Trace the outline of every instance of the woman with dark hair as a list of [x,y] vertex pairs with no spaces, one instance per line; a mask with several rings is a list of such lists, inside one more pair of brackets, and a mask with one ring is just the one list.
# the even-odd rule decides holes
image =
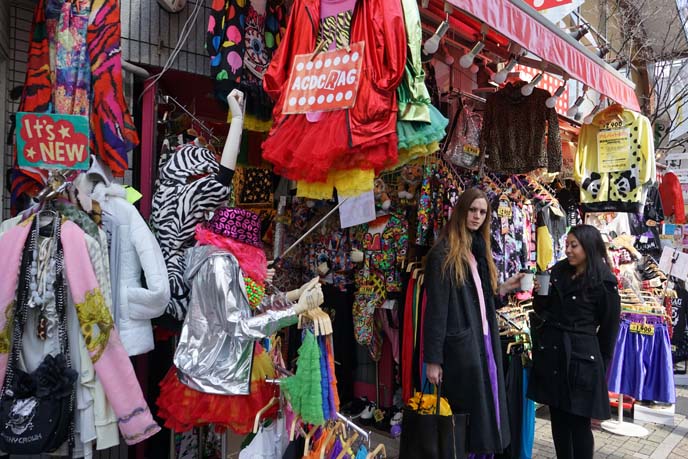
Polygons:
[[469,413],[469,426],[466,449],[472,458],[488,458],[508,446],[510,439],[498,327],[495,311],[496,296],[506,294],[518,288],[522,274],[515,275],[498,287],[497,272],[491,252],[490,233],[491,212],[486,195],[480,189],[468,189],[459,198],[451,217],[441,236],[428,254],[425,275],[427,290],[427,304],[424,323],[424,359],[428,381],[437,385],[443,382],[441,395],[447,397],[454,413]]
[[[593,458],[594,440],[591,428],[591,418],[605,420],[611,417],[606,378],[606,369],[612,357],[620,318],[620,301],[616,278],[612,273],[606,247],[599,231],[591,225],[580,225],[572,228],[566,238],[566,258],[555,265],[551,271],[548,294],[535,296],[534,307],[541,322],[536,326],[531,322],[533,338],[533,368],[527,396],[534,401],[548,405],[550,410],[552,431],[557,457],[561,459],[571,458],[580,459]],[[540,289],[536,283],[536,292]]]

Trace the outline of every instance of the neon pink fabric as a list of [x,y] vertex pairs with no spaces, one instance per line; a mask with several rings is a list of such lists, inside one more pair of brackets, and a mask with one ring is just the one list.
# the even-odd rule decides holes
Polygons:
[[564,37],[555,31],[558,27],[543,17],[539,20],[539,13],[526,5],[520,6],[508,0],[449,0],[448,2],[484,22],[495,31],[509,38],[534,54],[562,68],[567,74],[630,109],[639,112],[640,108],[634,88],[631,83],[610,67],[597,60],[592,58],[583,51],[584,47],[572,38]]

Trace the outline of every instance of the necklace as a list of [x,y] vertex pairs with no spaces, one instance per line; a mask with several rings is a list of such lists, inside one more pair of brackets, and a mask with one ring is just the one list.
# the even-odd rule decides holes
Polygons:
[[54,238],[57,233],[58,218],[53,219],[52,237],[39,241],[40,225],[40,217],[35,217],[35,228],[32,236],[33,248],[29,282],[30,296],[27,306],[32,309],[36,308],[40,310],[37,329],[37,336],[44,341],[49,335],[51,330],[47,312],[50,305],[54,305],[55,298],[56,260],[57,244]]

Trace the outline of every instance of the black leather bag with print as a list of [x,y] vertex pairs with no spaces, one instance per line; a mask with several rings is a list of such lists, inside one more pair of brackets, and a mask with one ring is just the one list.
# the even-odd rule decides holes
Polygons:
[[[20,275],[18,296],[13,316],[13,327],[11,351],[0,401],[0,450],[6,453],[24,455],[55,451],[67,441],[73,446],[73,424],[75,400],[75,384],[78,374],[70,367],[65,308],[64,281],[62,271],[58,268],[54,288],[58,323],[56,328],[59,338],[61,353],[54,356],[49,354],[32,373],[23,372],[18,366],[19,358],[21,354],[23,333],[28,312],[28,305],[30,273],[26,272]],[[24,258],[32,253],[30,242],[24,252]],[[61,248],[58,243],[58,257],[62,256]],[[59,242],[59,228],[55,239]],[[29,239],[35,244],[35,238]]]

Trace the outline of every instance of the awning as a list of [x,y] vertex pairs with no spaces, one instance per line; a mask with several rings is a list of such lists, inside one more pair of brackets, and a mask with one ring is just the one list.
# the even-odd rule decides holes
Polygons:
[[641,111],[635,91],[635,85],[593,53],[556,26],[527,4],[520,0],[448,0],[449,3],[466,12],[487,25],[494,31],[504,36],[542,59],[555,65],[571,77],[587,85],[591,88],[626,107],[636,111]]

